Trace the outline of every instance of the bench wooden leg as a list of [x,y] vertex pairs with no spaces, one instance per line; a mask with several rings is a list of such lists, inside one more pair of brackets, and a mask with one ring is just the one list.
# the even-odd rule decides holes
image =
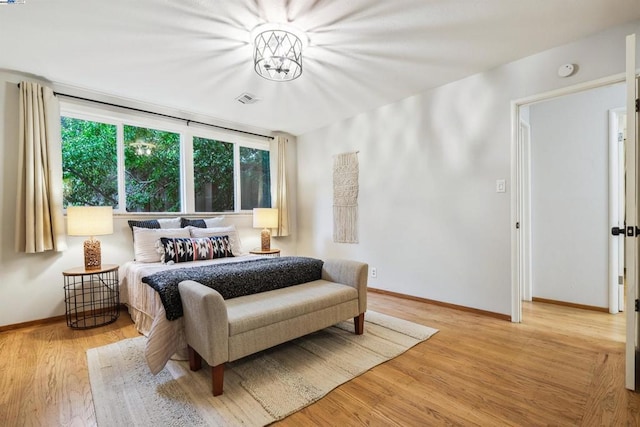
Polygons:
[[354,318],[355,334],[360,335],[362,335],[364,331],[364,313],[362,313],[355,317]]
[[190,346],[188,346],[188,350],[189,366],[191,371],[197,371],[201,369],[202,365],[202,357]]
[[224,363],[218,365],[211,368],[212,376],[212,382],[213,396],[218,396],[223,394],[224,372]]

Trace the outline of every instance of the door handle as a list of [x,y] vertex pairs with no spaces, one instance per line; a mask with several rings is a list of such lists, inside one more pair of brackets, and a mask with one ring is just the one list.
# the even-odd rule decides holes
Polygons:
[[612,227],[611,232],[611,233],[613,236],[617,236],[621,235],[624,236],[626,235],[625,228],[626,227]]

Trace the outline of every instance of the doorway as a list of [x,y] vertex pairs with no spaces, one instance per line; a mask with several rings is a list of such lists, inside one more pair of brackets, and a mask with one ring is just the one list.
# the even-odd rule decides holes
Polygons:
[[[625,102],[625,87],[620,78],[611,78],[542,95],[514,103],[517,135],[517,144],[514,151],[517,171],[514,181],[517,192],[515,199],[520,233],[514,233],[517,250],[518,300],[514,305],[514,321],[521,321],[522,311],[521,301],[539,300],[618,313],[620,306],[618,296],[620,271],[618,257],[622,255],[617,238],[614,245],[609,243],[611,214],[618,225],[620,202],[624,207],[624,198],[614,197],[615,209],[610,209],[611,186],[621,187],[619,183],[610,183],[609,170],[613,171],[616,177],[621,175],[611,169],[619,164],[618,149],[610,154],[609,137],[611,130],[610,119],[621,123]],[[610,280],[615,280],[615,292],[611,289]],[[609,257],[616,258],[609,264]]]

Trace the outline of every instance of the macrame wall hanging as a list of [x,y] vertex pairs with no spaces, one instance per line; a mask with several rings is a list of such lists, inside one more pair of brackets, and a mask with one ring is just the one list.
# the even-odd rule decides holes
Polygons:
[[358,181],[359,171],[357,152],[339,154],[334,156],[333,177],[333,240],[337,243],[358,243],[357,223],[358,215],[358,197],[359,185]]

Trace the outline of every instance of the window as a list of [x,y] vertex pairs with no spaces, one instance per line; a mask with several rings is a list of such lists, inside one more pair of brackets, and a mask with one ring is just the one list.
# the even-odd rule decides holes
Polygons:
[[269,170],[269,151],[256,149],[245,147],[240,147],[240,172],[241,192],[242,196],[241,201],[241,209],[245,210],[254,208],[271,207],[270,179]]
[[180,212],[181,208],[180,189],[180,134],[139,127],[124,125],[124,134],[126,207],[127,212]]
[[234,144],[197,137],[193,139],[193,155],[195,202],[195,212],[222,212],[234,210]]
[[204,128],[194,128],[170,119],[166,122],[61,102],[61,130],[63,159],[64,205],[112,205],[115,212],[184,212],[233,212],[271,206],[269,155],[267,140],[224,134]]
[[116,126],[114,125],[66,117],[62,117],[61,122],[64,207],[71,205],[110,205],[116,208],[118,207]]

